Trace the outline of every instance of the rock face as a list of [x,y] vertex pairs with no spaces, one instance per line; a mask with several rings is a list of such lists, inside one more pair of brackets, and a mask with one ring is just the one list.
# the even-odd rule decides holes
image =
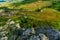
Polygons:
[[45,34],[49,39],[50,40],[55,40],[59,39],[58,36],[59,38],[60,34],[55,30],[51,27],[42,27],[38,29],[37,30],[38,35],[40,33]]
[[40,40],[39,36],[38,36],[32,35],[34,36],[31,36],[30,40]]
[[33,33],[32,29],[33,30],[35,29],[29,28],[24,31],[22,33],[20,38],[22,38],[19,40],[49,40],[45,35],[40,33],[40,34]]
[[1,25],[0,28],[0,40],[60,40],[60,31],[56,30],[50,26],[46,27],[34,28],[33,27],[29,28],[21,28],[20,24],[19,23],[15,23],[14,21],[10,19],[11,20],[9,20],[5,23],[7,24],[3,26],[7,28],[5,30]]
[[30,40],[49,40],[45,35],[40,33],[40,34],[36,36],[36,35],[31,36]]

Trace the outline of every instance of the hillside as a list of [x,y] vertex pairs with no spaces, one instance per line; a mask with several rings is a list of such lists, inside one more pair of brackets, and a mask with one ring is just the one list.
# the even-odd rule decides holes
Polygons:
[[25,0],[20,2],[20,0],[19,1],[19,3],[17,0],[14,2],[11,1],[13,0],[8,1],[10,2],[6,2],[0,3],[0,40],[60,40],[60,1],[58,0]]
[[[56,27],[54,26],[56,25],[55,20],[56,22],[60,22],[60,13],[59,15],[60,12],[54,9],[52,5],[53,2],[49,1],[35,1],[37,2],[28,3],[30,4],[26,4],[22,5],[24,4],[18,6],[10,5],[13,3],[7,3],[7,2],[2,5],[2,3],[0,7],[2,9],[3,7],[3,10],[1,10],[2,12],[1,11],[0,15],[5,18],[9,18],[8,19],[13,17],[13,20],[16,16],[16,18],[20,17],[18,16],[22,14],[23,15],[28,15],[26,16],[30,17],[35,20],[40,20],[47,21],[51,21],[52,24],[50,25],[52,26]],[[58,24],[60,23],[56,23]],[[56,28],[59,28],[60,29],[59,27]],[[56,2],[56,4],[57,4],[57,3]],[[51,8],[51,6],[52,6],[52,7]],[[56,8],[56,7],[55,6],[55,8]],[[7,16],[8,16],[9,17],[7,17]],[[52,23],[52,21],[53,21],[53,22]],[[1,24],[1,23],[0,22],[0,24]],[[54,23],[54,24],[53,25],[53,23]]]

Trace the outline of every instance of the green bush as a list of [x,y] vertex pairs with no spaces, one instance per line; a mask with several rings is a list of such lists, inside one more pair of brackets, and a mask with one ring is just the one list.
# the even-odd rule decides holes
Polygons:
[[57,4],[52,5],[52,9],[53,8],[57,10],[60,11],[60,1],[56,3]]
[[12,5],[14,6],[18,6],[30,3],[35,2],[38,0],[23,0],[25,1],[13,3]]
[[0,25],[4,25],[5,23],[8,19],[9,18],[0,17]]

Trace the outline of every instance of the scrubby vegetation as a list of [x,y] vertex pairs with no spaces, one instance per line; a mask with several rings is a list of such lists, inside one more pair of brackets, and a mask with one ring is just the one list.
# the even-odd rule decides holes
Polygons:
[[[27,29],[27,28],[34,28],[34,29],[40,28],[40,27],[52,27],[53,29],[55,29],[55,30],[60,30],[60,1],[59,0],[25,0],[21,2],[15,2],[15,3],[5,3],[5,4],[2,4],[0,5],[0,26],[2,26],[3,29],[2,29],[3,31],[6,30],[8,33],[6,34],[6,36],[11,37],[13,33],[14,35],[17,35],[16,39],[15,40],[18,40],[19,37],[17,36],[23,34],[21,33],[21,34],[18,33],[18,32],[21,32],[19,31],[20,26],[21,28],[26,28]],[[14,34],[15,32],[16,34]],[[16,25],[17,25],[17,28]],[[11,24],[11,23],[13,23]],[[12,26],[14,26],[12,27]],[[46,30],[48,30],[46,29]],[[11,23],[10,23],[11,22]],[[45,33],[46,34],[46,33]],[[10,40],[11,40],[11,39]]]
[[[46,24],[44,26],[46,26],[47,24],[48,26],[50,25],[51,26],[55,27],[55,25],[57,26],[56,28],[59,28],[60,29],[58,25],[59,25],[59,21],[60,21],[60,12],[59,11],[60,9],[59,8],[60,8],[59,4],[60,5],[60,2],[58,1],[57,3],[54,4],[54,5],[52,5],[54,1],[51,2],[51,0],[50,1],[47,1],[48,0],[40,1],[40,0],[34,0],[32,1],[32,0],[29,1],[28,0],[25,0],[25,1],[19,3],[19,2],[18,3],[15,3],[12,5],[10,4],[11,6],[10,7],[12,7],[12,6],[17,5],[11,9],[9,8],[9,6],[6,7],[0,7],[0,9],[2,9],[5,10],[5,13],[7,14],[6,12],[13,12],[16,11],[17,13],[14,14],[13,16],[8,16],[8,19],[13,19],[23,23],[21,23],[23,28],[23,24],[24,26],[26,25],[27,26],[26,24],[27,23],[29,25],[31,26],[32,25],[38,26],[37,24],[39,24],[41,26],[42,25],[43,26],[44,23]],[[0,17],[1,20],[0,24],[5,22],[4,21],[6,21],[7,19],[5,16]],[[42,21],[43,24],[39,24],[40,23],[39,21]],[[23,18],[24,16],[29,17],[25,19],[25,18]],[[20,19],[21,16],[23,17]],[[26,23],[25,23],[25,20],[26,20]],[[31,24],[31,21],[32,21],[32,24]],[[28,5],[27,3],[29,3]],[[24,3],[24,6],[23,3]],[[15,9],[13,10],[13,9]],[[18,10],[16,11],[16,10]],[[21,20],[23,20],[21,21]],[[43,22],[45,22],[43,23]],[[26,3],[26,4],[25,3]],[[21,5],[20,5],[21,4]],[[50,7],[49,6],[50,6]],[[48,7],[49,7],[49,8]],[[8,10],[9,10],[9,11]],[[18,12],[17,11],[18,11]],[[2,12],[3,13],[3,12]],[[3,17],[4,17],[4,18]],[[28,21],[28,22],[27,21]],[[30,21],[30,22],[29,21]],[[39,23],[38,23],[39,22]],[[31,25],[30,25],[31,24]],[[48,25],[49,24],[49,25]],[[28,27],[29,27],[29,26]]]

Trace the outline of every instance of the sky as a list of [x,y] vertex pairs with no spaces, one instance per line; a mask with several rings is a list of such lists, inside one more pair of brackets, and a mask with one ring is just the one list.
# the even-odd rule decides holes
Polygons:
[[24,0],[0,0],[0,2],[13,2],[22,1]]
[[0,0],[0,2],[4,2],[6,0]]

